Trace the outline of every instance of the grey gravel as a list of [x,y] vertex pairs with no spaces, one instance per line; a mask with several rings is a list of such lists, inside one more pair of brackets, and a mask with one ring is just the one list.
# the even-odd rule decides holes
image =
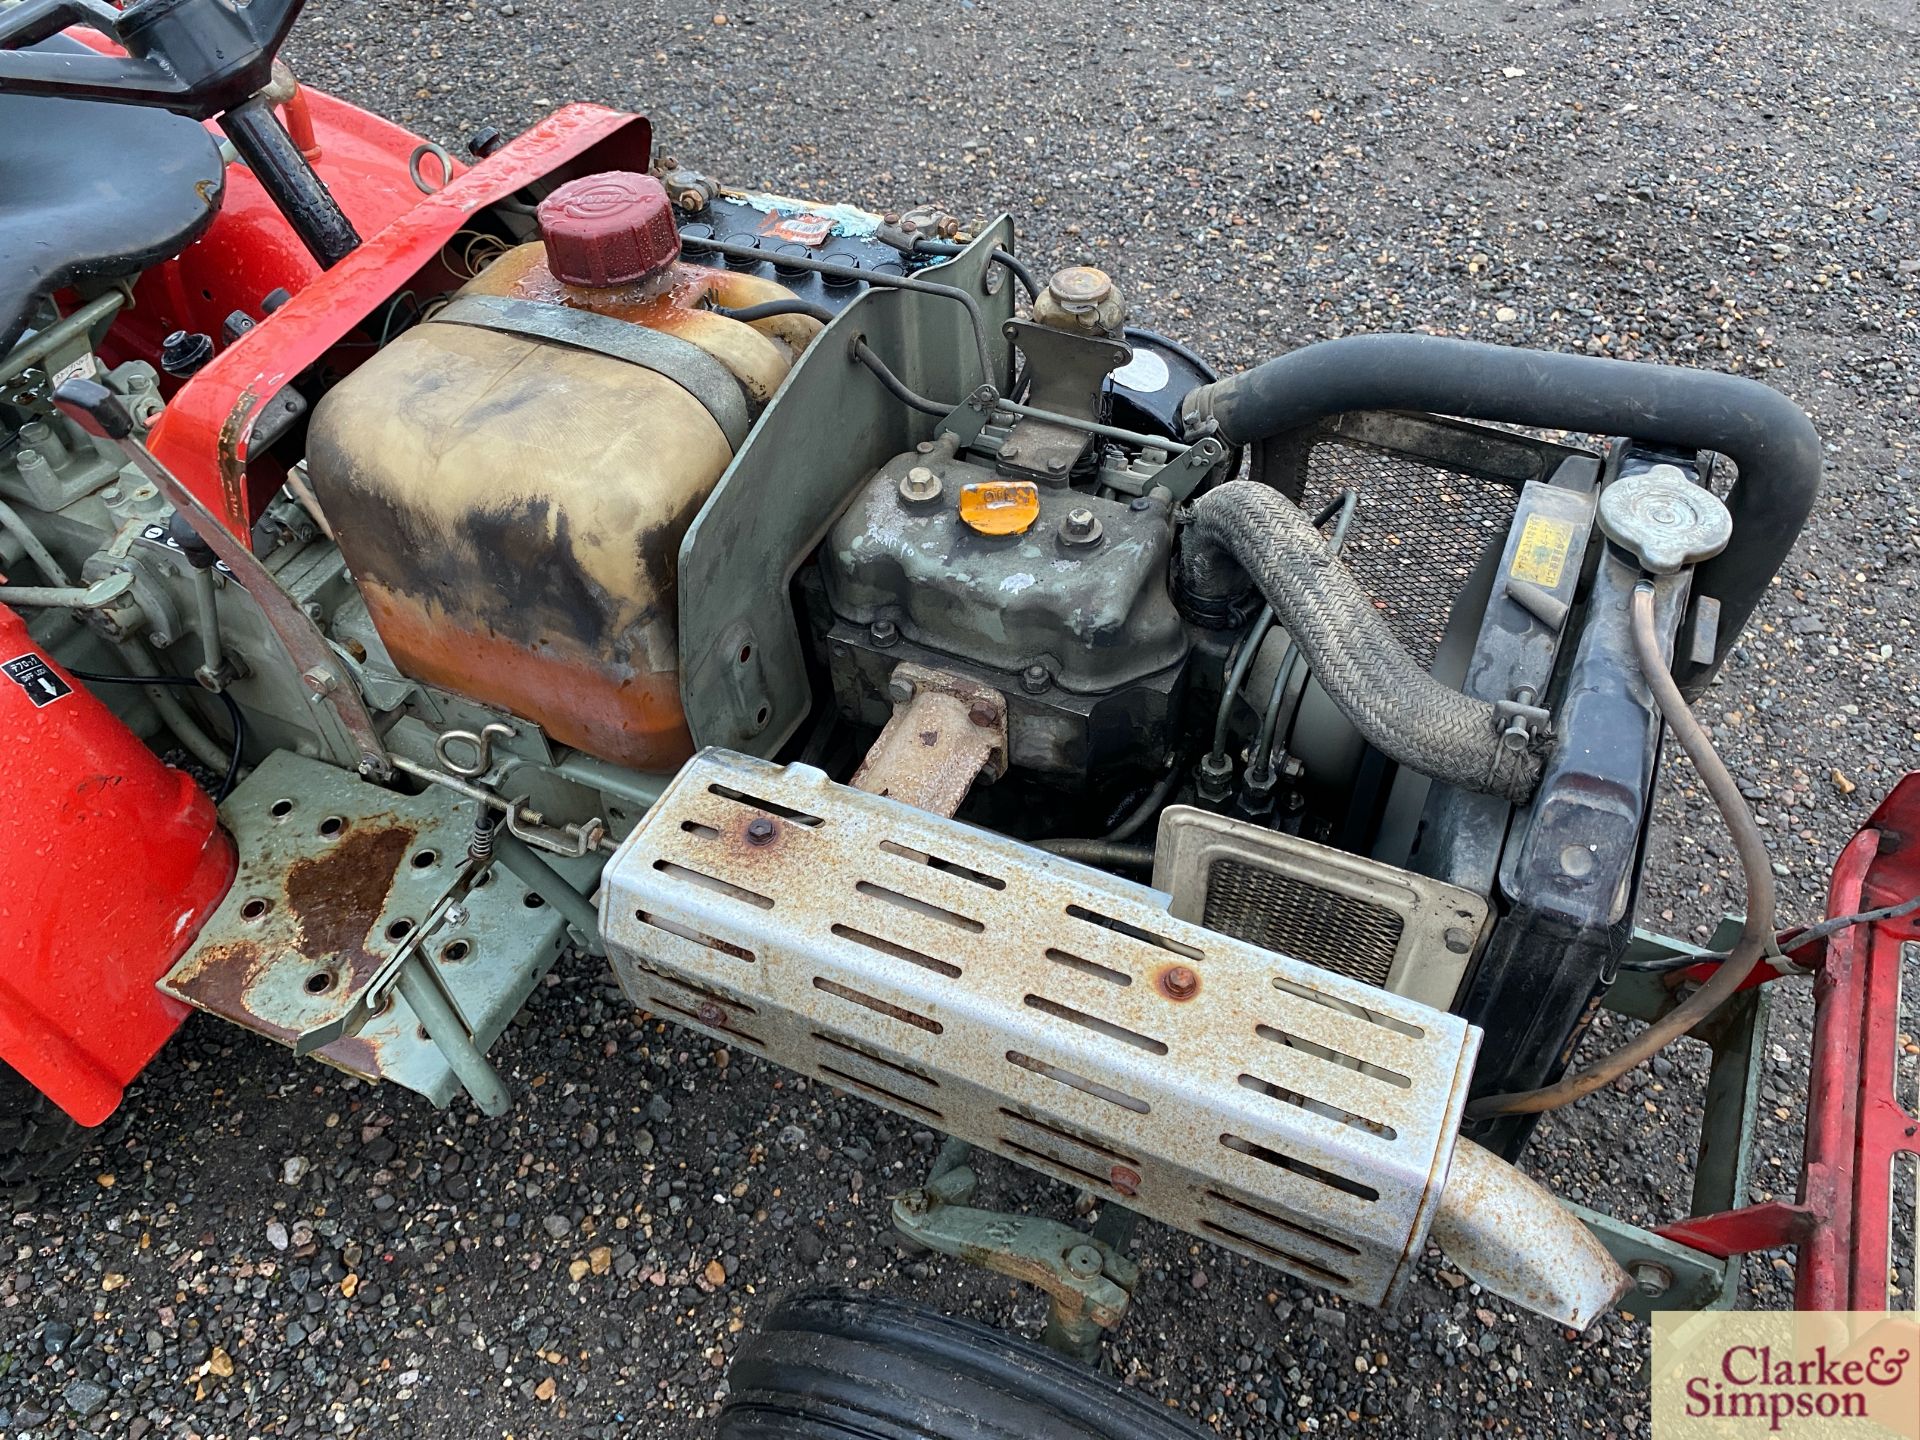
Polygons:
[[[1228,370],[1325,335],[1395,327],[1736,370],[1776,384],[1813,414],[1830,448],[1827,495],[1756,626],[1701,709],[1772,837],[1788,914],[1818,913],[1826,869],[1846,837],[1917,755],[1914,439],[1920,416],[1916,15],[1907,0],[1774,0],[1738,8],[1695,0],[1269,6],[756,0],[742,6],[319,1],[289,52],[297,71],[450,146],[485,122],[513,131],[573,97],[650,112],[662,147],[729,180],[891,209],[937,198],[968,214],[1012,210],[1034,263],[1098,262],[1135,297],[1137,318],[1197,345]],[[499,1122],[358,1084],[207,1020],[192,1021],[130,1100],[127,1134],[12,1217],[13,1262],[0,1279],[0,1408],[16,1431],[166,1436],[314,1432],[383,1438],[697,1436],[723,1392],[724,1363],[773,1294],[809,1282],[872,1284],[1037,1334],[1041,1305],[1009,1283],[892,1245],[885,1198],[923,1174],[932,1140],[896,1119],[660,1024],[640,1025],[592,959],[566,958],[495,1052],[520,1106]],[[1360,1311],[1186,1237],[1142,1226],[1137,1311],[1108,1346],[1118,1376],[1223,1434],[1645,1436],[1645,1326],[1614,1315],[1578,1339],[1515,1312],[1430,1257],[1398,1311]],[[1686,1047],[1541,1129],[1529,1165],[1563,1195],[1648,1223],[1682,1214],[1704,1067]],[[1698,938],[1739,901],[1730,846],[1683,760],[1663,791],[1640,914],[1648,924]],[[1792,1193],[1807,1042],[1804,990],[1778,1003],[1754,1198]],[[983,1201],[1066,1214],[1060,1188],[997,1163],[984,1166]],[[1745,1266],[1744,1303],[1785,1303],[1784,1260],[1761,1256]],[[98,1388],[110,1397],[85,1421],[62,1406]]]

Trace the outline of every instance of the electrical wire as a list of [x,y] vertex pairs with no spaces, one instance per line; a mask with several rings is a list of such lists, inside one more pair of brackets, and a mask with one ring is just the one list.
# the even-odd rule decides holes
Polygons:
[[1688,755],[1723,818],[1739,856],[1746,883],[1746,917],[1740,939],[1728,957],[1700,987],[1613,1052],[1553,1084],[1530,1091],[1481,1097],[1467,1105],[1466,1117],[1476,1120],[1498,1115],[1539,1113],[1560,1108],[1611,1084],[1707,1018],[1743,985],[1765,954],[1774,947],[1776,888],[1765,840],[1739,788],[1698,720],[1693,716],[1672,677],[1655,626],[1653,584],[1645,579],[1637,584],[1630,603],[1633,645],[1643,676],[1670,731]]
[[[246,730],[243,712],[230,694],[223,690],[215,693],[226,709],[230,722],[232,737],[225,775],[213,797],[217,803],[225,800],[235,787],[243,756]],[[120,684],[146,687],[167,686],[202,689],[198,682],[190,678],[164,674],[140,676],[122,676],[72,669],[67,672],[79,680],[92,684]]]
[[796,297],[735,308],[712,306],[711,312],[743,323],[789,315],[798,315],[817,320],[824,324],[830,323],[835,317],[835,312],[819,304]]
[[[1920,895],[1903,902],[1829,919],[1808,927],[1782,930],[1775,937],[1776,945],[1784,956],[1790,956],[1850,927],[1902,918],[1920,910]],[[1730,958],[1730,953],[1706,952],[1697,954],[1666,957],[1654,960],[1622,962],[1621,969],[1635,973],[1662,974],[1684,971],[1700,965],[1722,964]]]

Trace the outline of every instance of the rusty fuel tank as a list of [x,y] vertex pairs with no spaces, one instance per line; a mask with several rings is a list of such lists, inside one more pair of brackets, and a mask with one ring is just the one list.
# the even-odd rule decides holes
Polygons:
[[507,251],[434,315],[389,343],[321,400],[309,434],[311,481],[392,659],[404,674],[534,720],[555,740],[634,769],[671,770],[693,753],[678,687],[676,556],[686,529],[819,321],[791,314],[745,325],[705,306],[740,307],[791,296],[773,281],[681,263],[669,202],[656,179],[618,172],[581,178],[557,189],[539,206],[544,240]]

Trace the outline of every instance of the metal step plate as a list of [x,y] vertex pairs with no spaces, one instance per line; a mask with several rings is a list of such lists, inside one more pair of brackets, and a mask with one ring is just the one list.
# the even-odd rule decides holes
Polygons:
[[623,989],[637,1005],[1359,1301],[1383,1305],[1396,1294],[1425,1238],[1446,1177],[1480,1033],[1453,1016],[1169,916],[1164,895],[983,831],[831,782],[822,772],[709,749],[685,767],[615,856],[603,879],[601,927]]
[[[266,758],[220,807],[221,820],[235,840],[240,863],[234,884],[194,943],[159,984],[163,992],[300,1051],[309,1039],[337,1031],[384,966],[449,893],[465,861],[473,803],[436,786],[415,797],[384,790],[330,764],[282,750]],[[565,922],[501,866],[463,899],[464,918],[425,937],[421,949],[481,1050],[495,1040],[560,952]],[[355,1032],[312,1045],[313,1056],[363,1079],[393,1081],[445,1105],[462,1088],[439,1049],[427,1038],[404,998],[396,993]]]

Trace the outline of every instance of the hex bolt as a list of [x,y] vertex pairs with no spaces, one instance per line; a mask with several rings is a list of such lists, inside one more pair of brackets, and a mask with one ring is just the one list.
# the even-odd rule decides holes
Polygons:
[[984,728],[992,727],[998,721],[998,713],[993,704],[983,698],[975,701],[969,706],[968,717],[973,725]]
[[878,620],[869,625],[869,636],[872,643],[876,646],[884,648],[893,645],[899,636],[896,625],[891,620]]
[[339,685],[339,678],[330,670],[323,667],[315,667],[304,672],[302,677],[306,686],[314,695],[321,696],[332,693]]
[[895,706],[904,705],[912,701],[916,693],[916,686],[912,680],[897,675],[888,681],[888,697]]
[[1670,1268],[1663,1264],[1649,1260],[1635,1261],[1628,1267],[1630,1275],[1636,1283],[1641,1294],[1650,1298],[1658,1298],[1670,1290],[1674,1282],[1674,1275]]
[[1166,970],[1162,977],[1162,985],[1166,995],[1175,1000],[1187,1000],[1197,993],[1199,986],[1199,977],[1189,966],[1175,965]]
[[1100,1252],[1093,1244],[1080,1244],[1070,1249],[1065,1256],[1065,1266],[1068,1272],[1076,1278],[1089,1279],[1100,1274],[1104,1263]]
[[938,474],[926,466],[913,466],[898,482],[898,493],[903,501],[911,503],[922,503],[938,500],[942,492],[942,482]]
[[1109,1181],[1115,1190],[1124,1197],[1132,1197],[1137,1195],[1141,1179],[1139,1173],[1129,1167],[1116,1165],[1109,1171]]
[[1059,536],[1064,544],[1080,546],[1091,545],[1100,541],[1102,531],[1101,521],[1091,510],[1084,507],[1076,507],[1067,513],[1060,525]]
[[1045,691],[1051,683],[1051,675],[1045,665],[1033,664],[1024,669],[1021,676],[1022,688],[1031,693],[1037,694]]
[[697,1017],[701,1022],[710,1026],[718,1027],[724,1023],[726,1016],[720,1006],[711,1000],[700,1002],[697,1013]]
[[1010,444],[1004,444],[999,451],[999,458],[1011,461],[1017,458],[1019,454],[1017,446]]
[[1065,472],[1067,468],[1067,462],[1063,457],[1055,456],[1047,460],[1046,469],[1053,474],[1059,474]]
[[1466,954],[1472,949],[1472,935],[1462,927],[1448,927],[1444,933],[1444,943],[1449,951],[1456,954]]
[[764,846],[772,843],[777,837],[777,827],[774,821],[763,816],[752,819],[745,829],[745,836],[748,843],[754,846]]

